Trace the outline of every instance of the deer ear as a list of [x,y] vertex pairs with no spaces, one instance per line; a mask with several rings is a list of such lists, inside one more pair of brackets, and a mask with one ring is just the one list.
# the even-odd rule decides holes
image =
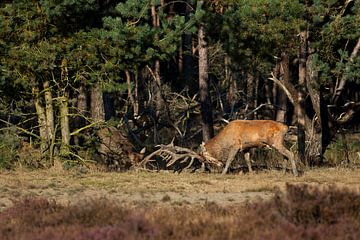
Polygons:
[[146,147],[144,147],[140,152],[140,154],[144,154],[146,151]]

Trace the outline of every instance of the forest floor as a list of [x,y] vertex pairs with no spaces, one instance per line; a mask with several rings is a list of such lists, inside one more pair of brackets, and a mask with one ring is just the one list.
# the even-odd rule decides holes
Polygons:
[[14,201],[29,197],[40,197],[55,201],[63,205],[74,204],[89,200],[105,199],[132,206],[195,205],[199,204],[214,203],[224,206],[240,203],[249,203],[261,199],[268,199],[272,197],[277,189],[283,190],[287,184],[308,184],[323,187],[335,186],[343,187],[360,192],[360,169],[340,168],[323,168],[307,170],[301,177],[294,177],[289,173],[285,174],[280,171],[261,171],[249,174],[230,174],[224,175],[212,173],[186,173],[158,172],[154,173],[133,171],[123,173],[92,171],[84,172],[77,170],[67,171],[58,166],[51,169],[30,171],[18,169],[13,171],[6,171],[0,172],[0,212],[6,208],[12,206]]

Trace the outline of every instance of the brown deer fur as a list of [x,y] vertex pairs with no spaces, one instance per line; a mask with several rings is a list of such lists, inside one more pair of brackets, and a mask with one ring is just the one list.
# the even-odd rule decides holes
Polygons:
[[[226,158],[226,162],[223,174],[227,172],[230,165],[239,150],[245,150],[253,148],[268,146],[276,150],[284,156],[291,162],[293,174],[297,176],[298,174],[293,153],[284,146],[284,138],[289,127],[282,123],[270,120],[234,120],[229,123],[220,133],[203,145],[202,154],[205,157],[213,157],[223,162]],[[249,159],[247,156],[246,160],[250,170],[251,168]]]

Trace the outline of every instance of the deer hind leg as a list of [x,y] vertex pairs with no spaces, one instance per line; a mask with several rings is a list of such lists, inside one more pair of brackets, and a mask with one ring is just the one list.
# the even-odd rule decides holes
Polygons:
[[251,172],[252,174],[252,169],[250,156],[250,152],[248,151],[246,151],[244,157],[245,155],[245,160],[250,174]]
[[236,155],[238,151],[238,149],[230,149],[227,159],[224,169],[223,168],[222,174],[226,174],[230,166]]
[[292,168],[292,169],[294,176],[298,176],[298,172],[296,166],[294,154],[283,146],[284,145],[273,145],[271,146],[284,156],[291,162]]

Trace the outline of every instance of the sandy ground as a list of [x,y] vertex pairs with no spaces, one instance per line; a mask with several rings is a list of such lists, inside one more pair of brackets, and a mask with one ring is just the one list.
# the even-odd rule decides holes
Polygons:
[[307,170],[302,177],[294,177],[290,174],[284,174],[279,171],[263,171],[251,174],[221,175],[222,174],[186,173],[159,172],[155,173],[142,172],[108,173],[93,171],[65,171],[60,168],[32,171],[19,170],[0,173],[0,211],[12,205],[14,200],[18,200],[27,197],[42,197],[53,200],[62,204],[74,204],[91,199],[104,198],[121,203],[133,205],[192,205],[213,202],[220,205],[227,205],[241,203],[247,203],[261,199],[269,199],[277,189],[283,190],[287,183],[294,184],[308,184],[317,185],[321,187],[332,186],[344,187],[360,192],[360,169],[338,168],[327,168]]

